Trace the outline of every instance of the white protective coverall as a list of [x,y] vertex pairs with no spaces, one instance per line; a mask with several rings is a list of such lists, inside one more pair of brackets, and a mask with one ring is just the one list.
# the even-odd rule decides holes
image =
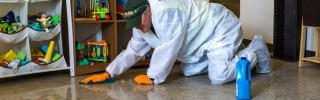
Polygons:
[[[164,82],[176,60],[180,61],[185,76],[189,76],[207,73],[210,79],[213,84],[221,84],[229,82],[235,79],[236,62],[239,60],[239,56],[245,56],[250,62],[253,67],[257,61],[257,57],[265,58],[268,62],[265,61],[266,66],[257,68],[258,72],[263,73],[269,72],[270,68],[270,57],[268,51],[261,51],[267,55],[263,56],[256,55],[256,51],[262,48],[267,49],[261,37],[256,36],[252,43],[245,49],[236,54],[238,48],[242,42],[242,34],[241,25],[237,17],[229,10],[220,4],[208,3],[207,0],[149,0],[152,13],[152,24],[155,29],[156,35],[150,31],[143,33],[139,29],[133,28],[133,36],[129,42],[126,50],[122,51],[106,69],[110,74],[113,77],[122,73],[130,68],[137,62],[152,48],[154,49],[148,71],[147,72],[148,77],[154,79],[154,84],[159,84]],[[251,46],[256,44],[261,46]],[[259,48],[252,48],[254,47],[261,47]]]

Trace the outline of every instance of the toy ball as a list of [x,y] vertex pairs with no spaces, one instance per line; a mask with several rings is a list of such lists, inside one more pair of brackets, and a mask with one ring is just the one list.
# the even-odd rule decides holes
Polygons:
[[112,18],[108,15],[107,14],[105,19],[107,20],[110,20]]
[[151,58],[151,54],[147,53],[146,56],[147,59],[150,59]]
[[102,19],[101,18],[100,15],[96,16],[97,21],[98,20]]

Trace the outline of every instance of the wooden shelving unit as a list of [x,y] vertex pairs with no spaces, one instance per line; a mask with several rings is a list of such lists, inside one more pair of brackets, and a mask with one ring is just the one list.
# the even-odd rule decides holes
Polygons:
[[[303,25],[303,21],[302,24],[301,35],[300,48],[300,52],[299,67],[306,67],[304,66],[304,62],[308,61],[306,62],[320,63],[320,44],[319,46],[320,38],[320,27],[307,26]],[[306,41],[307,36],[306,38],[306,36],[307,32],[306,34],[307,27],[311,28],[315,28],[317,30],[316,33],[317,31],[316,36],[316,44],[315,48],[316,48],[315,52],[315,56],[311,57],[305,57]]]
[[[76,0],[67,0],[67,3],[69,2],[69,6],[68,4],[66,5],[70,7],[69,9],[71,13],[69,13],[68,18],[71,21],[68,27],[70,28],[69,32],[69,36],[73,36],[74,37],[69,37],[69,42],[70,60],[71,76],[82,75],[96,72],[100,72],[105,71],[105,69],[116,57],[119,52],[118,49],[118,30],[125,30],[125,27],[123,27],[123,22],[124,24],[127,20],[123,19],[119,20],[117,20],[116,9],[116,0],[109,0],[109,8],[111,19],[112,20],[97,20],[90,18],[75,18],[75,4]],[[109,50],[109,55],[108,62],[104,63],[96,62],[93,65],[79,66],[76,65],[76,56],[77,56],[75,47],[76,35],[80,34],[81,33],[76,33],[76,26],[79,24],[99,24],[101,25],[102,39],[107,41]],[[150,61],[151,60],[144,60],[139,62],[134,66],[148,65]],[[132,33],[125,33],[129,35]],[[121,42],[123,41],[122,39]]]

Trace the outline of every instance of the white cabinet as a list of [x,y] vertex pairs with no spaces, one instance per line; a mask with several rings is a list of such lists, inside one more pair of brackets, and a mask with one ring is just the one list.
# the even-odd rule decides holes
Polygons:
[[[0,78],[22,75],[59,70],[67,70],[71,69],[67,65],[65,59],[63,55],[62,41],[61,24],[60,22],[55,26],[48,32],[42,31],[37,31],[29,27],[28,26],[28,15],[34,15],[40,13],[40,12],[45,14],[52,15],[56,14],[61,16],[62,2],[66,2],[63,0],[0,0],[0,17],[6,16],[9,11],[11,11],[16,15],[14,17],[19,16],[21,21],[22,27],[19,28],[20,30],[11,34],[4,33],[0,32],[0,55],[4,54],[10,50],[12,50],[16,53],[22,51],[26,53],[26,57],[25,61],[28,63],[21,65],[16,69],[0,67]],[[55,41],[54,48],[55,52],[61,55],[58,59],[47,64],[39,64],[33,61],[32,60],[31,54],[32,49],[37,49],[44,45],[49,45],[50,41]]]

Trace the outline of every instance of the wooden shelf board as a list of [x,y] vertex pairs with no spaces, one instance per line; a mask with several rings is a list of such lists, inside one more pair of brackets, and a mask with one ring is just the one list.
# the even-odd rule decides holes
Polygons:
[[149,65],[150,61],[150,59],[145,59],[147,60],[141,60],[137,63],[133,66],[138,66]]
[[300,58],[303,60],[317,63],[320,63],[320,57],[307,57],[303,58]]
[[75,22],[78,23],[111,23],[116,21],[113,20],[97,20],[90,18],[75,18]]
[[92,73],[105,71],[106,67],[111,63],[109,62],[105,63],[99,62],[94,62],[94,65],[79,66],[76,66],[75,70],[76,69],[75,73],[76,71],[76,75],[81,75],[88,74]]
[[117,20],[117,22],[127,22],[127,20],[125,19],[121,19],[123,20]]

